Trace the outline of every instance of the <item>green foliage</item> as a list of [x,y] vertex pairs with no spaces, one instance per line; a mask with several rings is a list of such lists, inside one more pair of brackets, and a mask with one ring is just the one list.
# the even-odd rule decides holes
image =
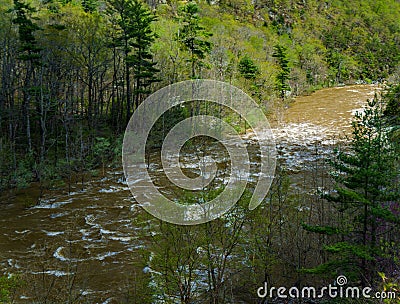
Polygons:
[[245,55],[240,61],[238,67],[240,75],[246,79],[255,79],[259,74],[260,73],[259,68],[248,55]]
[[103,172],[103,177],[105,173],[105,167],[106,163],[110,160],[111,156],[111,146],[109,138],[97,137],[96,136],[95,143],[92,149],[94,156],[94,161],[101,164]]
[[384,298],[383,303],[388,304],[399,304],[400,302],[399,294],[400,292],[400,284],[397,279],[392,278],[388,278],[383,272],[378,272],[379,276],[382,280],[382,291],[386,292],[386,293],[390,292],[394,292],[396,296],[395,297],[395,298],[389,299],[385,299]]
[[68,173],[63,170],[64,168],[62,160],[58,165],[50,164],[47,160],[39,163],[35,163],[33,169],[35,173],[37,179],[40,184],[41,189],[49,189],[61,187],[65,185],[61,177],[65,178],[69,176],[65,176]]
[[328,54],[327,59],[328,65],[329,63],[331,76],[335,81],[337,83],[343,83],[343,81],[346,81],[350,79],[351,73],[349,69],[348,59],[345,55],[340,52],[334,51],[329,51]]
[[[188,303],[207,300],[217,303],[232,298],[227,293],[229,286],[228,278],[233,278],[232,270],[235,266],[240,267],[242,260],[238,255],[241,249],[239,244],[244,242],[243,236],[244,225],[250,213],[247,207],[251,196],[247,191],[235,206],[222,217],[211,222],[195,226],[187,226],[175,225],[160,221],[156,227],[152,227],[152,235],[146,251],[151,252],[151,258],[148,265],[151,270],[154,293],[153,303],[158,301]],[[181,204],[190,204],[197,203],[199,199],[197,195],[185,194],[180,201]],[[211,191],[203,192],[201,196],[203,200],[210,201],[219,194],[222,190],[213,190]]]
[[[217,3],[168,1],[164,4],[154,4],[151,9],[142,0],[110,0],[105,3],[94,0],[70,1],[41,1],[4,0],[0,9],[1,74],[0,95],[0,122],[1,136],[9,146],[3,154],[3,186],[28,183],[36,176],[30,172],[34,163],[58,164],[61,157],[75,170],[87,168],[93,155],[92,144],[95,137],[109,138],[113,146],[113,136],[101,130],[111,128],[117,135],[121,134],[131,114],[148,95],[162,85],[182,80],[201,77],[228,81],[254,95],[261,106],[278,105],[277,98],[284,99],[288,94],[297,95],[330,85],[341,83],[380,81],[396,72],[400,62],[400,22],[398,16],[400,5],[396,0],[384,1],[359,0],[351,2],[341,0],[325,3],[314,1],[270,1],[224,0]],[[31,165],[19,166],[12,158],[24,159],[27,152],[32,153]],[[388,117],[398,117],[394,98],[387,106]],[[400,138],[399,131],[394,130],[392,139]],[[174,117],[187,114],[177,111]]]
[[98,5],[98,4],[97,0],[82,0],[82,6],[85,12],[89,12],[92,13],[97,10],[96,9]]
[[121,163],[122,155],[123,136],[120,136],[116,138],[114,142],[111,146],[113,158],[112,163],[114,167],[119,167]]
[[32,180],[34,175],[33,174],[33,169],[34,163],[32,154],[28,154],[25,159],[18,161],[17,167],[12,176],[12,180],[11,184],[17,187],[18,188],[24,188],[28,186]]
[[338,228],[337,227],[323,226],[314,226],[303,223],[302,226],[304,229],[310,232],[319,233],[319,234],[332,235],[338,234],[340,232]]
[[93,147],[93,152],[95,156],[95,157],[102,158],[106,158],[110,151],[110,142],[108,138],[98,137],[97,136],[95,143]]
[[40,52],[41,48],[37,45],[37,41],[34,35],[35,32],[40,29],[39,26],[32,21],[32,15],[36,10],[29,3],[25,3],[19,0],[14,0],[14,6],[13,10],[17,16],[13,19],[13,23],[17,24],[19,28],[19,38],[21,43],[20,48],[20,59],[25,60],[36,60],[40,58],[38,54]]
[[156,121],[151,130],[146,143],[146,148],[148,151],[155,148],[161,148],[164,140],[170,130],[178,123],[184,119],[189,117],[188,109],[191,105],[184,104],[183,108],[179,106],[178,107],[174,107],[162,114],[160,118]]
[[[370,79],[374,80],[377,77],[387,77],[393,70],[399,60],[399,50],[394,41],[393,36],[399,27],[398,18],[394,16],[399,9],[399,4],[395,2],[361,0],[350,4],[343,1],[338,1],[333,3],[321,13],[329,13],[331,18],[324,21],[324,27],[322,39],[327,49],[331,52],[330,57],[330,65],[334,70],[335,77],[342,81],[348,77],[351,78],[356,77],[366,81]],[[351,65],[359,67],[355,69],[351,68]],[[352,60],[357,64],[349,64]]]
[[[228,81],[257,97],[261,107],[276,103],[277,96],[284,100],[288,92],[299,94],[329,85],[343,83],[381,81],[393,73],[400,63],[400,4],[397,0],[312,1],[268,0],[264,1],[234,0],[189,2],[169,1],[164,4],[154,3],[154,12],[141,0],[79,1],[62,0],[1,1],[0,10],[0,154],[0,188],[28,186],[31,181],[39,181],[41,189],[61,185],[60,178],[71,179],[71,174],[102,167],[103,171],[111,160],[115,166],[120,166],[122,137],[126,122],[145,97],[160,86],[181,80],[201,77]],[[287,177],[276,178],[267,200],[247,222],[248,193],[230,213],[214,222],[196,228],[168,225],[153,228],[166,234],[146,235],[143,240],[151,243],[154,257],[148,250],[142,257],[159,272],[140,272],[145,265],[138,262],[133,285],[137,293],[128,295],[129,300],[144,303],[154,302],[153,294],[191,302],[200,299],[216,303],[229,294],[225,302],[235,303],[239,300],[232,295],[236,287],[248,286],[249,279],[255,288],[264,280],[291,276],[308,262],[307,257],[317,244],[329,254],[320,259],[328,262],[307,271],[312,273],[344,271],[355,283],[361,277],[372,277],[380,257],[396,258],[398,250],[392,244],[397,240],[388,236],[387,231],[398,232],[399,219],[390,204],[398,201],[395,160],[396,156],[386,133],[387,121],[392,131],[390,139],[399,139],[399,88],[395,86],[384,97],[386,102],[385,119],[378,113],[379,103],[374,99],[367,110],[355,118],[353,143],[348,150],[338,152],[332,162],[337,188],[324,196],[328,201],[327,209],[335,214],[328,223],[315,225],[300,223],[317,215],[298,210],[297,200],[288,194],[290,183]],[[146,149],[159,148],[168,131],[178,122],[190,115],[190,106],[172,108],[155,123]],[[233,124],[237,130],[244,131],[247,125],[218,106],[195,109],[219,116]],[[14,284],[2,276],[0,280],[1,299],[9,302]],[[318,242],[307,242],[308,232],[317,233]],[[196,198],[188,196],[181,197],[183,203],[197,203]],[[209,191],[202,198],[209,199],[219,192]],[[377,231],[383,226],[389,230]]]
[[288,82],[290,78],[290,71],[289,62],[287,54],[287,48],[281,45],[275,45],[274,47],[274,51],[272,55],[275,59],[276,58],[279,66],[279,70],[277,75],[276,78],[276,90],[279,92],[280,98],[284,99],[286,94],[286,91],[290,91],[290,86]]
[[143,4],[138,0],[133,2],[132,12],[130,12],[129,31],[131,31],[132,39],[129,44],[134,48],[134,52],[127,59],[128,63],[133,69],[133,74],[135,81],[135,86],[133,92],[136,97],[135,102],[135,109],[141,100],[140,96],[150,93],[149,87],[152,83],[160,81],[156,76],[159,71],[155,66],[157,63],[153,61],[153,56],[150,49],[156,37],[156,35],[151,26],[157,19],[155,15]]
[[[334,193],[324,194],[323,197],[333,204],[338,209],[338,217],[343,220],[338,222],[337,228],[329,226],[322,227],[318,226],[302,225],[309,231],[332,236],[338,235],[336,239],[340,241],[325,245],[324,249],[335,256],[335,264],[330,263],[317,269],[336,271],[341,269],[346,272],[356,273],[362,282],[371,284],[375,277],[374,273],[378,258],[383,256],[382,248],[378,245],[385,239],[385,233],[379,232],[382,228],[395,227],[400,221],[399,217],[390,206],[399,199],[399,191],[394,184],[397,177],[396,164],[396,156],[394,147],[388,136],[388,131],[383,122],[383,102],[376,97],[368,102],[362,113],[356,113],[353,123],[353,137],[348,151],[341,151],[337,153],[335,158],[330,161],[333,169],[332,175],[337,183]],[[335,267],[330,269],[329,265]]]
[[14,295],[17,289],[21,286],[22,282],[19,278],[18,276],[12,275],[10,276],[0,276],[0,302],[3,303],[11,303],[14,299]]
[[[149,87],[151,84],[159,81],[155,74],[159,71],[156,67],[156,63],[153,60],[153,54],[149,51],[156,37],[151,24],[157,19],[147,6],[139,0],[112,0],[108,2],[109,8],[108,12],[112,20],[118,27],[117,35],[113,39],[110,44],[113,48],[120,48],[123,53],[125,63],[124,72],[124,76],[126,84],[126,123],[130,120],[132,106],[131,96],[133,91],[133,109],[136,109],[147,94],[150,93]],[[131,68],[133,70],[134,82],[134,86],[132,90],[131,86]]]
[[178,20],[180,24],[180,29],[176,36],[176,40],[182,45],[183,49],[187,50],[190,54],[189,62],[191,63],[191,78],[193,79],[199,77],[199,76],[195,69],[204,66],[203,60],[211,50],[211,42],[207,40],[212,34],[205,29],[200,23],[199,13],[200,9],[196,3],[192,2],[189,2],[181,7],[178,12]]
[[384,111],[384,115],[388,118],[390,124],[395,126],[399,126],[400,124],[400,85],[399,84],[390,86],[387,92],[383,97],[386,104],[386,107]]

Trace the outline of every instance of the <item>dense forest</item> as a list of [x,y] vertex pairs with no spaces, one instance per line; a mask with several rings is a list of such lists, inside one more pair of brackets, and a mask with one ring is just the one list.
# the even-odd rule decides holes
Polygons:
[[[248,188],[238,204],[220,219],[197,226],[178,226],[156,220],[144,212],[132,219],[135,225],[142,228],[140,238],[144,244],[129,286],[124,289],[123,296],[115,296],[116,303],[271,303],[266,299],[258,299],[255,291],[266,282],[276,286],[303,286],[312,283],[321,285],[344,273],[353,284],[380,290],[399,290],[400,188],[399,184],[400,100],[400,2],[395,0],[318,1],[314,0],[222,0],[218,1],[132,0],[0,0],[0,193],[31,186],[39,189],[37,200],[27,202],[24,207],[30,208],[40,203],[43,194],[50,189],[70,189],[73,184],[105,173],[106,168],[120,168],[123,134],[131,115],[150,94],[167,85],[190,79],[213,79],[227,82],[244,90],[262,107],[271,121],[279,121],[296,96],[309,94],[321,88],[357,84],[385,84],[384,90],[366,103],[364,111],[355,115],[352,124],[352,133],[347,142],[336,147],[329,159],[320,159],[310,178],[315,182],[301,191],[291,189],[293,181],[283,166],[278,165],[275,178],[265,204],[252,211],[246,209],[252,191]],[[22,290],[38,303],[94,303],[85,298],[77,277],[36,283],[29,275],[0,275],[0,301],[8,303],[18,302],[16,297]],[[171,124],[193,114],[184,107],[167,113],[166,118]],[[206,109],[229,120],[233,117],[211,106]],[[203,193],[205,200],[217,196],[219,189]],[[186,204],[196,199],[189,194],[179,199]],[[159,148],[157,138],[148,150]],[[400,303],[398,298],[384,303]],[[345,303],[340,299],[329,303]]]
[[108,161],[118,154],[122,133],[131,114],[148,94],[165,85],[192,78],[207,78],[227,81],[244,89],[273,112],[282,108],[291,97],[326,86],[388,80],[397,81],[399,77],[400,45],[400,22],[398,16],[400,5],[397,1],[265,1],[230,1],[190,3],[179,2],[101,1],[90,0],[81,2],[71,1],[3,1],[1,5],[1,31],[0,156],[1,188],[18,187],[37,181],[48,186],[48,182],[70,177],[73,172],[87,171],[101,163]]

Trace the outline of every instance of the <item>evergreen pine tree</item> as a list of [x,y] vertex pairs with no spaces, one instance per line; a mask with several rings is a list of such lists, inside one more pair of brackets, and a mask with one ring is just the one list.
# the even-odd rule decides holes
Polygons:
[[260,74],[260,69],[248,55],[246,55],[239,61],[238,68],[239,72],[241,76],[247,80],[246,82],[249,82],[249,88],[253,97],[257,97],[258,100],[261,100],[262,96],[261,94],[262,84],[258,82],[258,77]]
[[153,56],[150,51],[150,48],[156,37],[156,35],[151,28],[151,24],[157,19],[155,15],[153,15],[147,7],[139,1],[135,0],[133,6],[131,24],[134,35],[131,44],[134,50],[133,54],[128,58],[129,62],[133,69],[133,74],[135,81],[135,86],[133,91],[134,99],[134,108],[137,109],[145,94],[151,93],[150,92],[149,88],[152,83],[160,81],[156,76],[159,71],[155,66],[157,63],[153,61]]
[[254,80],[260,72],[258,67],[249,56],[245,55],[240,61],[238,66],[239,72],[245,79],[252,79]]
[[82,0],[82,6],[85,12],[89,12],[92,13],[97,10],[96,9],[98,5],[97,0]]
[[[111,9],[110,13],[116,15],[117,23],[121,31],[119,35],[114,43],[123,50],[125,63],[126,99],[126,122],[130,120],[132,105],[132,96],[134,103],[134,110],[138,106],[143,95],[149,92],[149,85],[154,82],[158,81],[155,75],[158,71],[155,67],[156,63],[153,60],[153,56],[150,51],[150,48],[155,39],[156,35],[151,28],[151,24],[157,19],[140,0],[111,0],[109,4]],[[135,80],[135,86],[132,90],[131,83],[131,71],[132,67]]]
[[203,66],[203,61],[202,61],[211,50],[211,43],[207,40],[212,34],[206,31],[204,27],[200,25],[199,7],[195,2],[190,2],[179,9],[178,18],[181,25],[179,32],[176,38],[178,42],[180,42],[183,48],[190,52],[191,74],[191,78],[193,79],[199,76],[195,69]]
[[288,82],[290,78],[290,72],[289,61],[287,57],[287,49],[283,46],[279,45],[275,45],[274,47],[274,51],[272,56],[276,58],[280,69],[276,77],[276,89],[279,93],[279,95],[283,100],[285,97],[286,91],[290,91],[290,86]]
[[333,255],[330,261],[315,268],[306,271],[310,272],[328,272],[333,274],[342,273],[366,286],[372,283],[376,277],[379,266],[378,261],[384,254],[385,248],[384,244],[388,242],[385,238],[387,232],[395,228],[400,223],[400,219],[393,208],[399,200],[399,189],[395,186],[394,182],[398,173],[396,169],[396,155],[392,143],[388,138],[388,132],[383,121],[383,103],[376,97],[369,102],[363,112],[357,113],[353,122],[353,137],[348,150],[337,152],[336,157],[330,162],[333,169],[332,176],[337,184],[335,191],[322,196],[332,204],[336,211],[338,221],[336,226],[316,226],[304,224],[303,226],[306,230],[330,236],[336,236],[331,244],[325,245],[324,249]]

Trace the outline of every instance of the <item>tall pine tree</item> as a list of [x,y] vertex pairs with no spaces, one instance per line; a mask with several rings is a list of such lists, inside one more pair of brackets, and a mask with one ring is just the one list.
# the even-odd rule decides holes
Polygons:
[[150,51],[150,48],[156,37],[156,35],[151,28],[151,24],[157,19],[144,4],[136,0],[133,4],[132,18],[131,20],[132,28],[134,35],[131,44],[134,50],[132,55],[128,59],[128,61],[131,65],[133,69],[133,74],[135,81],[133,93],[134,97],[134,108],[136,109],[146,94],[150,94],[150,85],[160,80],[155,75],[160,71],[155,67],[156,63],[153,59],[153,56]]
[[279,93],[279,95],[282,100],[285,98],[286,92],[286,91],[290,91],[290,86],[288,82],[290,79],[290,72],[289,61],[287,57],[287,52],[286,54],[287,49],[283,46],[279,45],[275,45],[274,47],[274,51],[272,56],[276,58],[279,66],[279,70],[277,75],[276,78],[276,89]]
[[178,20],[181,26],[176,37],[177,41],[182,45],[183,49],[188,51],[190,53],[190,57],[189,61],[191,65],[191,78],[194,79],[199,77],[199,72],[196,71],[204,65],[203,60],[210,51],[212,46],[211,43],[207,40],[212,34],[206,31],[204,27],[200,24],[199,7],[195,2],[190,2],[179,9],[178,16]]
[[400,197],[399,189],[395,182],[399,174],[396,163],[396,155],[393,144],[388,137],[388,132],[383,119],[383,104],[376,95],[373,100],[369,101],[363,112],[357,113],[352,124],[353,130],[353,138],[347,150],[337,152],[336,157],[331,161],[332,169],[331,175],[336,182],[336,189],[330,193],[323,195],[336,211],[336,226],[319,226],[304,224],[306,230],[334,237],[332,241],[324,246],[325,250],[333,255],[329,262],[307,271],[312,272],[328,272],[335,276],[339,273],[347,275],[354,282],[359,282],[364,286],[371,285],[383,266],[379,265],[379,259],[385,255],[385,246],[394,240],[387,239],[388,232],[398,229],[400,218],[397,210]]
[[[132,108],[136,109],[145,94],[149,93],[149,87],[151,83],[158,81],[155,75],[159,71],[155,67],[156,63],[153,60],[153,56],[149,50],[156,37],[151,27],[156,18],[150,11],[148,7],[139,0],[111,0],[109,3],[110,13],[114,18],[120,30],[119,35],[114,43],[123,50],[125,65],[126,109],[126,121],[128,122],[132,113]],[[134,83],[134,88],[132,88],[131,73],[133,71]],[[134,103],[132,106],[132,99]]]

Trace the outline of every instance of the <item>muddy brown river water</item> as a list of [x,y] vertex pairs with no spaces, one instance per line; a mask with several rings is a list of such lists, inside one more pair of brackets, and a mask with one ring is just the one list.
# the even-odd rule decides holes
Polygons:
[[[125,183],[122,171],[108,171],[104,177],[91,180],[82,185],[76,185],[69,194],[65,191],[47,191],[37,206],[26,209],[25,201],[30,199],[38,191],[33,187],[22,191],[5,193],[0,198],[0,274],[20,273],[28,274],[30,278],[41,278],[25,283],[38,285],[34,288],[28,288],[15,298],[17,303],[31,303],[34,296],[32,289],[41,294],[51,288],[51,282],[57,280],[63,283],[52,293],[66,293],[67,287],[75,273],[78,277],[73,288],[81,293],[81,299],[86,299],[88,303],[117,303],[123,298],[134,272],[139,270],[134,266],[140,255],[140,250],[143,245],[139,236],[144,228],[133,225],[132,219],[141,210],[135,203]],[[356,85],[344,87],[323,89],[309,96],[299,97],[283,114],[281,122],[272,124],[279,155],[289,172],[297,172],[303,170],[314,157],[313,151],[317,145],[329,153],[331,147],[343,134],[348,133],[352,114],[361,109],[366,100],[372,98],[379,87],[372,85]],[[153,158],[150,166],[154,172],[160,170],[161,166]],[[193,159],[189,155],[184,160],[184,166],[191,168]],[[250,175],[249,179],[256,178]]]

